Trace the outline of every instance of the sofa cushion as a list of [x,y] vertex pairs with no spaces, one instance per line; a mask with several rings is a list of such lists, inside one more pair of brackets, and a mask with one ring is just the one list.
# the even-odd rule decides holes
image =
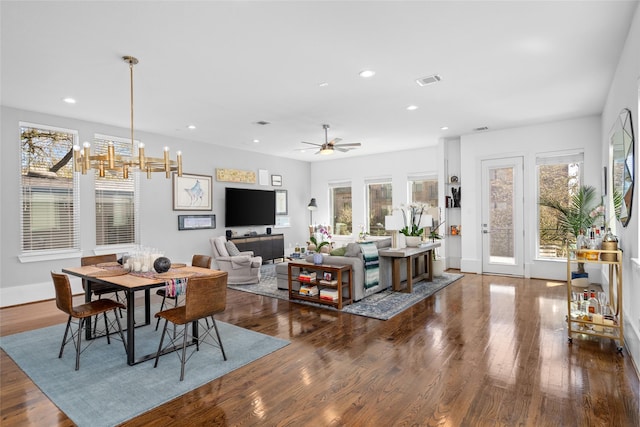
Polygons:
[[231,256],[237,256],[241,255],[240,251],[239,250],[235,244],[231,241],[227,241],[226,243],[225,241],[225,247],[230,257]]
[[330,255],[337,256],[345,256],[345,255],[347,248],[344,246],[339,248],[333,249],[330,253]]
[[217,238],[214,240],[214,244],[216,248],[221,257],[228,257],[229,253],[226,247],[225,240],[222,240],[225,238]]
[[344,256],[349,257],[358,257],[361,255],[361,251],[360,247],[358,243],[353,242],[347,244],[346,249]]

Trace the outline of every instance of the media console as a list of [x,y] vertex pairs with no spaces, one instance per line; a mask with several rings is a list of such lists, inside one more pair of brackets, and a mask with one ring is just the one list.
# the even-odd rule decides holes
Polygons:
[[254,255],[262,257],[263,261],[270,260],[280,259],[284,257],[284,234],[259,234],[261,235],[247,236],[241,236],[228,238],[228,240],[233,242],[237,246],[240,251],[253,251]]

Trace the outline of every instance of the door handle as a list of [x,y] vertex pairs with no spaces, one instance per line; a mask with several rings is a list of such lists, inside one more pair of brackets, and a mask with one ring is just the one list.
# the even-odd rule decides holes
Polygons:
[[487,230],[482,230],[482,233],[484,234],[488,234],[491,233]]

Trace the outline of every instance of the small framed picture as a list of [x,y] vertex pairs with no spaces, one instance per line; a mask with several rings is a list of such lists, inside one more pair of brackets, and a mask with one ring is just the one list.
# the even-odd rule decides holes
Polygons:
[[280,175],[271,175],[271,185],[274,186],[282,186],[282,176]]
[[324,272],[323,274],[323,278],[324,280],[328,280],[328,281],[332,280],[332,273],[330,272]]

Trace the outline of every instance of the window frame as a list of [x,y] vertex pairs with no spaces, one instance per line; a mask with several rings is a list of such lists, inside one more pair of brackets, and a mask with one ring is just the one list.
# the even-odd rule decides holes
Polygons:
[[71,147],[78,145],[79,139],[79,134],[78,130],[24,121],[19,121],[18,128],[20,149],[18,151],[20,170],[19,175],[20,183],[19,206],[20,212],[19,216],[20,220],[20,247],[18,258],[22,263],[61,259],[66,259],[78,257],[82,253],[81,248],[80,205],[80,185],[79,174],[73,170],[73,158],[65,167],[71,168],[71,184],[68,188],[72,191],[71,200],[73,204],[72,213],[73,218],[70,222],[72,229],[71,245],[65,248],[25,249],[25,220],[23,207],[26,202],[25,195],[25,188],[23,184],[22,163],[23,151],[22,142],[23,128],[29,128],[47,131],[66,133],[72,136]]
[[[365,230],[370,236],[379,236],[377,237],[391,236],[391,231],[383,230],[383,234],[371,234],[371,221],[370,202],[371,204],[370,189],[370,185],[388,185],[391,192],[389,199],[390,201],[390,211],[386,215],[391,215],[393,211],[393,182],[392,177],[382,177],[378,178],[365,179],[365,226],[364,224]],[[382,223],[384,227],[384,216],[383,214]]]
[[[344,236],[349,236],[353,235],[353,224],[354,220],[353,213],[353,187],[351,181],[343,181],[339,182],[332,182],[328,184],[329,196],[329,211],[330,221],[333,232],[333,237]],[[337,229],[334,215],[335,213],[334,207],[335,209],[334,190],[338,188],[349,188],[350,192],[351,200],[351,232],[347,234],[337,234],[338,229]]]

